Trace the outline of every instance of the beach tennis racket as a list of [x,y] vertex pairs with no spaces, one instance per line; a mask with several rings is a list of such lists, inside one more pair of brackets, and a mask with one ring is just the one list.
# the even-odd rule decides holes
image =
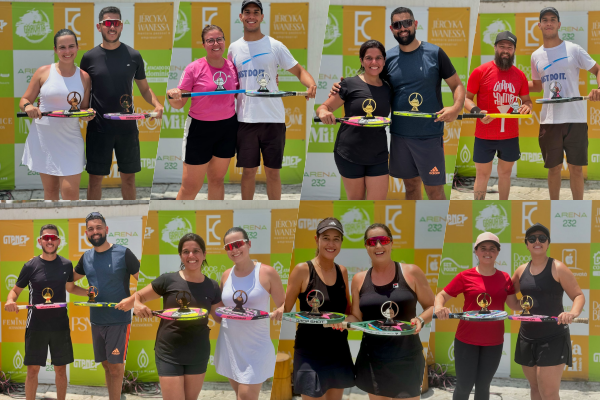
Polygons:
[[[374,321],[354,322],[349,323],[347,322],[342,322],[342,326],[346,329],[350,329],[357,330],[376,335],[387,336],[400,336],[411,335],[415,333],[416,327],[410,324],[410,322],[400,321],[393,320],[393,324],[388,325],[385,320],[372,320]],[[325,327],[329,327],[328,323]]]
[[166,320],[186,321],[197,320],[204,318],[208,315],[208,311],[206,309],[198,308],[173,308],[157,311],[152,311],[153,315]]
[[340,313],[326,312],[321,312],[320,315],[315,315],[314,313],[306,311],[299,312],[292,312],[283,314],[282,319],[286,321],[304,324],[324,325],[325,324],[335,324],[343,322],[346,316]]
[[270,318],[270,314],[267,312],[261,310],[248,308],[244,308],[241,310],[236,310],[235,307],[220,307],[216,309],[216,315],[221,318],[227,319],[242,320],[250,321],[251,320],[257,320],[261,319]]
[[[509,320],[513,320],[525,322],[555,322],[559,321],[557,317],[552,317],[541,315],[511,315],[507,317]],[[587,318],[574,318],[572,322],[575,323],[580,323],[589,324],[589,319]]]
[[[459,319],[467,321],[481,322],[490,321],[500,321],[506,319],[508,316],[507,312],[498,310],[490,310],[489,314],[487,313],[483,314],[478,311],[469,311],[461,313],[453,313],[449,314],[449,319]],[[437,319],[437,315],[434,313],[432,318]]]
[[149,113],[108,113],[103,115],[104,119],[115,120],[139,120],[158,117],[158,113],[154,112]]
[[577,97],[554,98],[550,98],[536,99],[536,103],[539,104],[546,104],[563,103],[579,101],[588,100],[590,96],[579,96]]
[[[336,118],[336,122],[344,123],[345,124],[354,126],[371,127],[383,127],[391,125],[391,119],[386,117],[380,117],[366,118],[362,116],[355,116],[357,117],[352,117]],[[322,122],[319,117],[314,117],[313,120],[315,122]]]
[[[487,116],[494,118],[506,118],[510,119],[517,118],[532,118],[533,114],[519,114],[497,113],[492,113],[488,114],[478,113],[471,114],[470,112],[465,114],[460,114],[457,116],[457,120],[468,119],[481,119]],[[441,114],[431,113],[426,113],[403,111],[394,111],[393,115],[409,117],[428,118],[437,118]]]
[[24,309],[47,309],[66,308],[68,303],[64,302],[60,302],[58,303],[46,303],[31,305],[19,305],[17,308],[21,310]]
[[[95,114],[94,110],[90,108],[90,109],[79,111],[59,110],[48,112],[42,112],[42,116],[62,118],[76,118],[94,116]],[[17,115],[18,118],[28,117],[28,114],[25,112],[18,112]]]

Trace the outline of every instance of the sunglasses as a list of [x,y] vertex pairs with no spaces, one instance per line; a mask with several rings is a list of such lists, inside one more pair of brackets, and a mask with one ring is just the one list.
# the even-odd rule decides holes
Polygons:
[[541,235],[531,235],[527,237],[527,241],[532,244],[536,242],[536,238],[541,243],[545,243],[549,238],[549,237],[543,234],[539,234]]
[[121,26],[122,22],[121,20],[114,20],[108,19],[100,22],[100,24],[108,28],[109,28],[112,26],[114,26],[116,28],[120,26]]
[[392,238],[391,238],[387,236],[374,236],[376,237],[371,237],[365,240],[365,244],[370,247],[376,247],[378,242],[383,246],[387,245],[391,243],[392,243]]
[[40,239],[44,241],[56,241],[60,239],[59,236],[52,234],[48,234],[40,236]]
[[240,240],[238,240],[224,245],[224,249],[227,251],[230,251],[234,249],[238,249],[244,246],[247,241],[248,243],[248,240],[244,239]]
[[411,27],[412,26],[414,21],[411,19],[406,20],[396,21],[392,23],[392,28],[396,30],[400,30],[402,27],[407,28]]

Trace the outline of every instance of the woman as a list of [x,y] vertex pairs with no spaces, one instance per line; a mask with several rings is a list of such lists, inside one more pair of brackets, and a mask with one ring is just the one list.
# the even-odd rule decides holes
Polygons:
[[[182,183],[176,200],[194,200],[202,186],[206,175],[208,175],[208,200],[224,200],[224,181],[231,159],[235,154],[237,139],[238,122],[235,112],[235,94],[221,95],[193,97],[190,109],[184,130],[183,149],[182,157],[183,161]],[[226,46],[223,30],[215,25],[209,25],[202,30],[202,41],[208,56],[199,59],[188,65],[182,75],[178,87],[167,91],[167,98],[172,108],[181,109],[187,102],[187,98],[182,99],[181,93],[215,91],[220,83],[226,91],[239,89],[237,72],[233,63],[223,57]]]
[[[474,385],[475,387],[475,400],[487,400],[490,396],[490,385],[493,377],[498,368],[502,354],[504,338],[504,321],[482,322],[471,322],[460,320],[455,336],[454,347],[455,364],[457,383],[453,396],[453,400],[467,400]],[[460,294],[464,295],[463,311],[476,311],[482,309],[477,303],[477,297],[482,293],[488,293],[492,300],[489,310],[504,310],[505,301],[512,310],[521,310],[509,273],[495,269],[495,263],[500,250],[500,242],[497,236],[489,232],[479,234],[474,247],[474,253],[479,261],[478,266],[461,272],[436,296],[435,307],[436,316],[441,320],[447,320],[450,313],[449,309],[443,306],[446,302]]]
[[[157,334],[155,346],[155,361],[164,400],[196,400],[202,388],[210,355],[208,317],[195,321],[172,321],[161,319]],[[178,252],[181,259],[181,271],[163,274],[144,288],[135,293],[134,313],[140,318],[152,318],[152,311],[143,303],[163,297],[163,309],[179,308],[176,297],[180,291],[187,291],[192,295],[188,306],[192,308],[203,308],[210,311],[214,319],[218,322],[219,318],[215,316],[216,307],[222,306],[220,289],[217,282],[202,274],[202,267],[207,265],[205,241],[195,233],[188,233],[181,238],[178,245]]]
[[[342,124],[339,129],[334,149],[334,157],[339,172],[342,177],[348,200],[386,200],[388,184],[388,143],[385,127],[378,128],[360,127]],[[360,47],[359,54],[361,66],[357,76],[342,80],[340,91],[326,100],[322,105],[318,107],[316,113],[323,123],[330,124],[335,124],[334,111],[343,106],[346,117],[367,115],[363,103],[368,99],[374,100],[375,108],[373,115],[387,117],[391,111],[390,100],[392,91],[388,83],[382,80],[379,76],[385,64],[386,53],[383,44],[375,40],[369,40]]]
[[[239,400],[258,399],[263,381],[273,376],[275,364],[275,351],[270,336],[270,319],[245,321],[222,319],[214,357],[216,372],[227,377]],[[234,227],[226,232],[223,239],[228,257],[234,262],[234,267],[226,270],[222,276],[221,285],[223,303],[228,307],[235,306],[232,296],[238,289],[247,293],[247,302],[242,306],[269,312],[271,295],[277,309],[271,315],[271,319],[281,321],[284,299],[284,292],[281,280],[276,270],[270,266],[253,261],[250,255],[251,243],[245,229]]]
[[[77,92],[81,99],[81,109],[89,108],[91,81],[88,74],[75,65],[78,49],[77,37],[71,30],[63,29],[54,34],[54,50],[59,62],[38,68],[30,80],[28,87],[19,104],[20,109],[28,114],[32,119],[21,162],[31,170],[40,174],[44,191],[44,200],[58,201],[61,195],[63,200],[78,200],[81,175],[85,165],[84,141],[80,129],[79,121],[74,118],[64,118],[42,117],[43,112],[62,110],[68,110],[72,107],[67,98],[71,92]],[[32,104],[39,95],[38,108]],[[89,121],[95,117],[85,117],[80,119]]]
[[[558,323],[521,322],[515,350],[515,362],[521,365],[524,373],[529,382],[532,399],[558,399],[561,377],[566,365],[572,366],[572,353],[569,325],[582,311],[585,304],[584,295],[573,274],[565,264],[547,256],[550,239],[549,230],[537,222],[526,231],[525,242],[528,250],[531,254],[531,262],[522,265],[515,271],[512,280],[515,290],[525,296],[530,296],[533,301],[533,306],[530,310],[531,314],[558,316]],[[565,292],[573,302],[570,312],[564,312],[562,300]]]
[[[375,223],[368,227],[364,236],[365,247],[373,265],[369,270],[354,275],[351,286],[352,290],[352,305],[351,314],[345,320],[349,322],[380,320],[384,318],[381,312],[381,306],[388,301],[394,301],[400,308],[395,320],[408,321],[416,327],[414,336],[380,336],[364,333],[356,363],[356,386],[369,394],[370,400],[392,398],[419,399],[425,366],[423,348],[418,334],[426,323],[431,322],[433,310],[434,295],[422,270],[417,265],[397,263],[391,259],[393,240],[389,229],[385,224]],[[424,310],[420,316],[416,316],[416,305],[418,301]]]
[[[343,329],[339,331],[326,329],[321,325],[298,324],[296,334],[294,352],[293,385],[295,393],[301,394],[304,400],[320,398],[326,400],[341,400],[345,388],[354,387],[354,367],[347,339],[348,333]],[[345,314],[350,314],[350,299],[348,285],[348,273],[346,268],[333,262],[341,249],[343,238],[343,226],[337,218],[330,217],[321,221],[317,227],[315,239],[317,247],[316,257],[309,261],[296,265],[289,276],[286,294],[284,312],[291,312],[298,298],[301,311],[309,311],[313,308],[307,304],[307,294],[314,289],[323,292],[324,301],[320,308],[321,311],[334,312]]]

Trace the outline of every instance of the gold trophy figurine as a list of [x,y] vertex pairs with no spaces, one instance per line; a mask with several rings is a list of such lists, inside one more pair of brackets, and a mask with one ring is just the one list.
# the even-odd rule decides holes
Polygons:
[[375,111],[376,107],[376,103],[375,100],[371,99],[366,99],[362,104],[363,112],[364,110],[366,114],[365,119],[370,119],[374,118],[373,114],[371,114]]
[[520,306],[524,309],[523,310],[520,315],[531,315],[530,310],[533,306],[534,303],[532,297],[527,295],[522,297],[519,301]]
[[72,91],[74,92],[70,92],[67,96],[67,101],[71,106],[70,110],[68,110],[72,112],[76,111],[80,111],[79,107],[78,106],[81,102],[81,96],[78,92]]
[[52,289],[48,287],[47,287],[42,290],[42,297],[46,300],[45,303],[46,304],[50,304],[51,302],[51,298],[52,298],[54,294]]
[[315,289],[310,291],[307,295],[307,304],[312,308],[308,315],[312,315],[319,316],[323,313],[319,312],[319,308],[324,302],[324,296],[322,292]]
[[191,295],[189,292],[185,291],[179,291],[176,296],[176,301],[180,306],[180,311],[189,311],[188,305],[189,305],[191,299]]
[[236,305],[232,311],[237,312],[244,313],[245,311],[243,307],[243,305],[247,302],[248,298],[248,296],[246,292],[242,290],[238,290],[234,292],[233,297],[233,301]]
[[121,106],[124,110],[123,113],[130,113],[129,109],[132,105],[132,100],[130,95],[126,94],[125,94],[121,96],[119,101]]
[[479,310],[479,314],[490,314],[490,312],[488,309],[492,302],[492,300],[491,296],[487,293],[480,293],[477,297],[477,304],[481,307],[482,307],[480,311]]
[[383,303],[381,307],[381,311],[382,315],[387,319],[383,324],[385,326],[392,326],[396,325],[394,318],[399,312],[399,306],[393,301],[388,301]]
[[90,286],[88,289],[88,302],[93,303],[97,302],[96,301],[95,298],[97,297],[99,293],[98,289],[94,286]]
[[416,92],[410,94],[408,98],[409,103],[412,107],[411,111],[419,111],[418,108],[422,103],[423,99],[422,95]]

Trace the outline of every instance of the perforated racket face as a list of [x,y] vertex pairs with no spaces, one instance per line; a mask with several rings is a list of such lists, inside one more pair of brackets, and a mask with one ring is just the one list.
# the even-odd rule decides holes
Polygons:
[[507,312],[498,310],[490,310],[490,314],[482,314],[478,311],[467,311],[462,314],[461,319],[468,321],[498,321],[506,319],[508,315]]
[[301,95],[305,95],[304,93],[300,92],[295,92],[277,91],[267,92],[251,91],[249,90],[245,92],[245,95],[251,97],[275,97],[273,98],[282,97],[288,97]]
[[186,311],[182,311],[178,308],[174,308],[152,313],[155,315],[163,319],[170,320],[197,320],[206,316],[209,312],[205,309],[197,308],[190,308]]
[[67,307],[67,303],[65,303],[67,302],[61,303],[41,304],[37,304],[31,307],[35,307],[37,309],[46,309],[61,308],[65,308]]
[[78,306],[95,307],[110,307],[114,308],[118,303],[100,302],[74,302],[74,305]]
[[544,315],[512,315],[508,316],[508,319],[513,320],[529,322],[545,322],[542,320],[546,319],[546,320],[551,317],[549,317]]
[[427,118],[437,118],[439,114],[431,113],[412,112],[408,111],[395,111],[394,110],[393,115],[410,117]]
[[254,320],[258,319],[269,318],[269,313],[260,310],[248,308],[244,308],[244,312],[233,311],[233,307],[221,307],[216,309],[216,315],[222,318],[228,319],[243,320]]
[[284,313],[282,319],[288,321],[297,323],[308,324],[334,324],[343,322],[345,318],[344,314],[328,312],[322,312],[321,315],[312,315],[307,311],[300,311],[302,312],[288,313]]
[[387,126],[391,124],[391,119],[386,117],[376,117],[367,119],[361,116],[351,117],[347,119],[342,120],[341,122],[349,125],[355,126],[374,127],[383,127]]
[[413,334],[417,326],[412,326],[410,323],[402,321],[394,321],[397,323],[395,325],[389,326],[384,325],[385,321],[381,320],[375,320],[377,321],[372,321],[353,323],[349,324],[350,328],[358,329],[365,332],[377,335],[395,336],[408,335]]
[[108,113],[103,115],[104,119],[117,120],[139,120],[154,117],[158,116],[157,115],[157,113],[134,113],[130,114],[116,113]]
[[580,97],[566,97],[568,98],[547,99],[536,99],[536,103],[539,104],[544,104],[563,103],[587,100],[586,98]]
[[60,110],[50,112],[52,113],[50,113],[46,115],[50,117],[65,118],[76,118],[94,116],[94,110],[92,109],[87,109],[89,110],[76,111]]

